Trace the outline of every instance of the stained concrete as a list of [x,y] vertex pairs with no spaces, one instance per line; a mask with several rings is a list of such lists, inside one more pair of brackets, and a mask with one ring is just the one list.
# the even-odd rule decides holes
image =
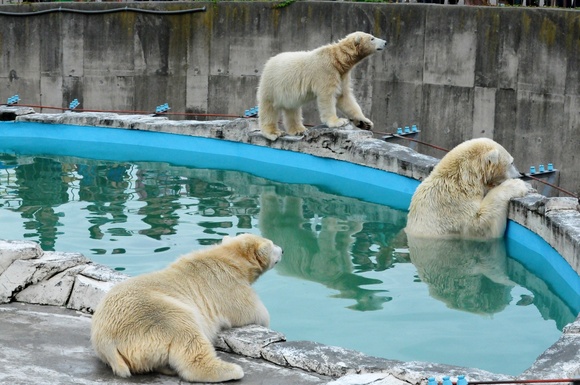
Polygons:
[[[206,11],[179,15],[145,15],[127,11],[104,14],[55,13],[38,16],[0,15],[0,99],[19,94],[23,103],[66,108],[75,97],[83,108],[96,110],[155,111],[155,106],[168,102],[174,112],[242,115],[244,110],[256,105],[256,90],[263,66],[269,57],[284,51],[309,50],[336,40],[356,30],[369,32],[388,41],[387,49],[362,61],[353,72],[354,92],[364,112],[375,124],[376,132],[392,132],[403,125],[418,124],[426,142],[449,148],[475,136],[492,137],[517,156],[517,166],[523,170],[539,163],[553,163],[561,172],[561,186],[576,193],[580,184],[580,157],[577,150],[580,145],[580,57],[578,13],[573,11],[532,7],[463,7],[432,4],[399,4],[329,1],[297,1],[280,8],[271,2],[130,2],[121,6],[113,2],[78,2],[65,4],[35,2],[0,6],[1,11],[21,13],[63,8],[92,11],[117,9],[127,7],[161,11],[194,9],[206,6]],[[314,102],[304,108],[306,123],[316,125],[320,122]],[[442,155],[437,151],[421,145],[421,152],[436,156]]]

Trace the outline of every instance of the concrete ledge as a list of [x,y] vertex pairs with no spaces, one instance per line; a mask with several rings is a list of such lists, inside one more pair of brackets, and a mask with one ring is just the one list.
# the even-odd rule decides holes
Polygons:
[[575,271],[580,273],[580,206],[578,201],[573,198],[548,198],[539,194],[530,194],[523,198],[516,199],[511,202],[509,210],[509,218],[527,228],[540,236],[558,252],[570,265]]
[[272,142],[261,135],[257,119],[241,119],[204,122],[196,121],[173,121],[166,118],[144,115],[120,115],[112,113],[67,113],[59,114],[34,114],[18,117],[16,121],[103,127],[169,133],[200,137],[219,139],[304,153],[316,156],[346,161],[395,173],[420,180],[427,176],[439,159],[417,153],[409,148],[372,138],[372,132],[357,129],[350,125],[337,129],[330,129],[325,126],[312,127],[302,136],[286,136]]

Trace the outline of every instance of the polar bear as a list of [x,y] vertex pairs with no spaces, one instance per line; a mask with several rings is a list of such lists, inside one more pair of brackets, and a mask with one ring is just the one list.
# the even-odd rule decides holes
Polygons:
[[284,134],[278,127],[279,116],[282,112],[284,126],[288,134],[295,135],[302,133],[306,130],[302,121],[302,105],[316,98],[321,121],[331,128],[347,125],[348,120],[337,116],[337,107],[358,127],[369,130],[373,128],[373,123],[365,117],[352,92],[350,72],[361,60],[372,54],[385,48],[386,41],[363,32],[354,32],[335,43],[323,46],[311,51],[289,52],[281,53],[267,60],[260,79],[257,96],[259,109],[259,122],[263,135],[270,140],[275,140]]
[[434,168],[429,176],[419,185],[412,198],[406,229],[407,236],[421,237],[476,238],[499,238],[503,236],[506,227],[508,206],[510,199],[525,196],[529,188],[521,179],[514,179],[521,175],[513,165],[513,158],[498,142],[485,138],[478,138],[463,142],[448,153]]
[[101,360],[110,365],[117,376],[128,377],[132,374],[156,371],[166,374],[178,374],[182,379],[192,382],[220,382],[242,378],[244,374],[241,366],[220,360],[215,353],[212,343],[219,329],[253,324],[269,326],[269,313],[250,285],[264,272],[272,267],[281,259],[282,249],[271,241],[256,235],[244,234],[232,238],[225,237],[220,245],[185,255],[163,270],[131,278],[113,287],[98,305],[92,319],[91,338],[94,349]]

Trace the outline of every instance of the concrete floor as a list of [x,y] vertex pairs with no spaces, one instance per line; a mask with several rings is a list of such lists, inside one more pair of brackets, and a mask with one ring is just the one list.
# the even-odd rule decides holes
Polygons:
[[[0,304],[0,384],[20,385],[25,384],[49,384],[53,385],[78,384],[178,384],[186,383],[178,378],[157,374],[140,375],[125,379],[114,376],[110,368],[96,358],[90,343],[90,315],[54,306],[44,306],[19,303]],[[241,380],[229,382],[230,384],[251,385],[257,384],[268,385],[327,384],[331,378],[309,373],[296,369],[288,369],[260,360],[219,352],[220,357],[228,361],[237,363],[243,367],[246,376]]]

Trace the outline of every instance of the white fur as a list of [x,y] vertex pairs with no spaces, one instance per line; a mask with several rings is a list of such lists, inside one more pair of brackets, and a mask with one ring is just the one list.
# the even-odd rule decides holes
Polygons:
[[243,378],[244,373],[240,366],[217,359],[213,346],[213,341],[220,329],[255,324],[269,326],[269,313],[250,285],[264,272],[273,267],[281,259],[282,249],[266,239],[252,234],[245,234],[232,238],[227,238],[219,245],[183,256],[165,269],[129,279],[113,287],[98,306],[92,320],[91,338],[93,346],[100,359],[111,366],[115,374],[126,378],[133,374],[154,371],[170,374],[177,374],[186,381],[197,382],[220,382]]
[[275,140],[284,133],[278,128],[278,116],[282,113],[284,125],[288,134],[297,135],[306,131],[302,121],[302,105],[316,99],[321,121],[329,127],[338,127],[346,125],[350,120],[337,117],[337,107],[357,126],[367,129],[372,129],[373,123],[365,117],[352,92],[350,72],[358,62],[374,52],[384,49],[386,41],[362,32],[355,32],[334,44],[330,44],[311,51],[291,52],[281,53],[269,59],[264,68],[258,90],[259,116],[260,126],[264,136],[271,140]]
[[513,165],[513,158],[502,146],[490,139],[480,138],[467,141],[459,145],[449,152],[418,187],[412,198],[406,230],[407,234],[416,237],[498,238],[503,236],[506,227],[508,204],[512,198],[524,196],[530,188],[520,179],[510,179],[520,174]]

